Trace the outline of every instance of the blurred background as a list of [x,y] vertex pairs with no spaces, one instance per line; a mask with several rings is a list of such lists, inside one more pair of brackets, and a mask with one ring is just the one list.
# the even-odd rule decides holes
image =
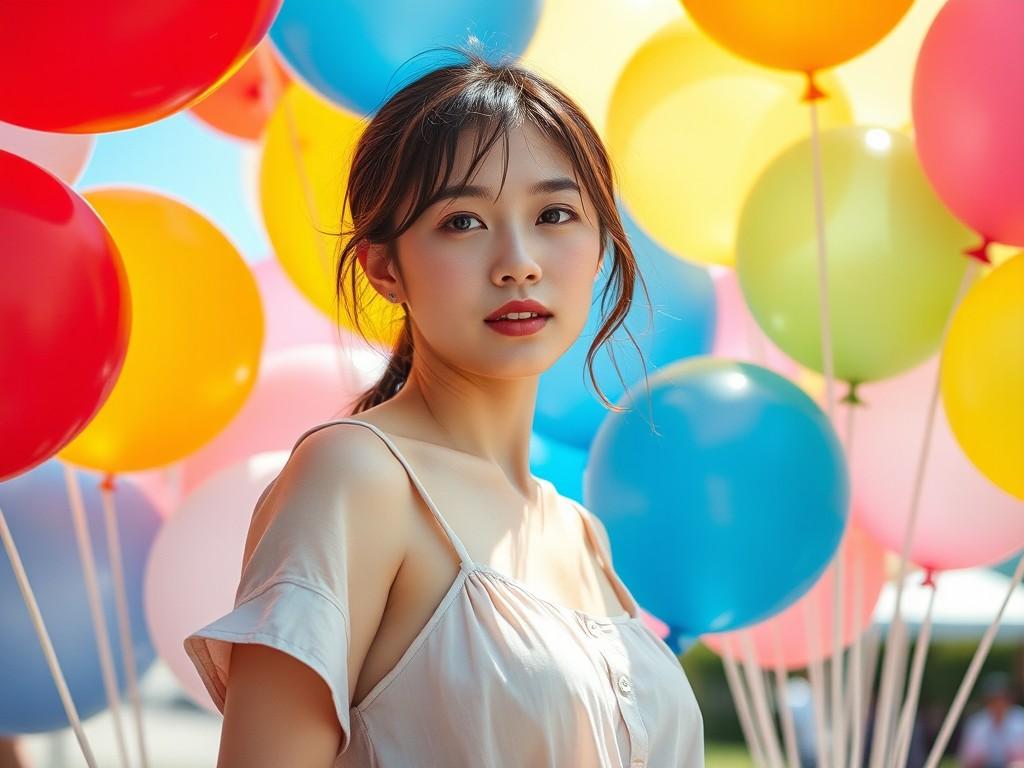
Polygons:
[[341,206],[353,146],[378,106],[404,83],[454,59],[432,46],[459,45],[518,62],[555,82],[579,103],[604,141],[615,168],[620,212],[648,289],[593,366],[602,391],[628,413],[603,408],[583,366],[603,317],[598,280],[590,319],[578,342],[541,378],[531,446],[532,471],[596,513],[608,529],[616,568],[644,609],[644,619],[679,656],[703,710],[708,766],[966,766],[984,768],[1024,761],[1024,387],[1024,186],[1024,5],[1019,0],[714,2],[710,0],[454,0],[444,3],[273,0],[106,2],[63,9],[0,0],[0,60],[9,76],[0,94],[0,468],[0,766],[86,766],[85,741],[97,765],[214,766],[222,720],[182,647],[184,637],[232,608],[251,510],[307,427],[343,414],[384,371],[402,310],[371,298],[362,334],[335,302],[334,261],[348,219]]

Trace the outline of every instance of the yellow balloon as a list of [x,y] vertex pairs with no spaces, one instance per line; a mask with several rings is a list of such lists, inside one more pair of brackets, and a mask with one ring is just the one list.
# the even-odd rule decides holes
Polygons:
[[[736,228],[743,201],[758,175],[780,150],[810,134],[808,106],[800,101],[806,84],[802,76],[755,66],[723,50],[682,20],[668,24],[639,49],[624,69],[613,94],[608,116],[608,145],[620,184],[621,197],[638,223],[653,239],[679,257],[702,263],[734,265]],[[820,81],[830,95],[817,103],[821,130],[851,122],[850,108],[837,81],[826,75]]]
[[[260,171],[260,199],[264,222],[277,257],[286,273],[304,295],[333,321],[354,330],[344,305],[339,310],[336,288],[337,257],[342,244],[341,231],[351,226],[347,216],[343,224],[341,210],[354,149],[365,126],[365,119],[331,104],[297,82],[292,82],[284,93],[266,128]],[[357,264],[363,331],[372,341],[393,343],[400,328],[401,309],[378,295]],[[345,299],[351,301],[350,292],[346,288]]]
[[848,60],[871,47],[885,36],[903,16],[913,0],[783,0],[779,3],[760,0],[680,0],[697,24],[720,43],[740,55],[765,66],[802,72],[816,71]]
[[1016,497],[1024,499],[1024,252],[1020,252],[989,272],[972,286],[957,309],[949,326],[941,359],[941,392],[948,421],[963,451],[987,478]]
[[903,130],[903,126],[911,119],[911,86],[918,53],[928,29],[947,0],[916,0],[909,11],[879,43],[852,59],[836,67],[835,72],[846,90],[858,124],[881,125],[890,128]]
[[145,470],[179,460],[209,441],[233,419],[249,395],[257,375],[264,334],[263,311],[255,279],[235,247],[211,222],[186,204],[149,190],[108,186],[83,193],[112,234],[124,261],[133,308],[131,333],[124,366],[107,401],[86,428],[59,453],[60,458],[77,465],[110,472]]
[[537,28],[520,59],[522,64],[542,75],[563,89],[580,105],[602,138],[606,138],[606,118],[612,91],[619,74],[630,57],[645,40],[667,22],[684,17],[678,0],[545,0]]

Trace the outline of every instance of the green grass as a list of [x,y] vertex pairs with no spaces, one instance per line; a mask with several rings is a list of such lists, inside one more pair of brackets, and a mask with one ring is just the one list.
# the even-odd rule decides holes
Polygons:
[[[746,749],[743,745],[727,743],[719,743],[707,742],[706,747],[706,768],[752,768],[753,764]],[[940,768],[955,768],[955,760],[951,759],[943,760],[940,764]]]

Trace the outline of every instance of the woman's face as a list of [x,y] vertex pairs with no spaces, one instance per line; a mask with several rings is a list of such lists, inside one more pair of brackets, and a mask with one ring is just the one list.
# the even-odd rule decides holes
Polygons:
[[[576,341],[587,320],[601,252],[599,225],[593,204],[584,187],[577,185],[571,163],[533,124],[510,131],[507,175],[502,185],[503,160],[501,139],[493,146],[466,187],[434,201],[396,242],[403,283],[401,299],[407,303],[413,324],[418,359],[423,352],[469,374],[506,378],[538,375],[548,368]],[[507,301],[533,299],[543,304],[551,315],[541,329],[529,335],[510,336],[499,332],[484,319]],[[473,140],[467,137],[459,146],[451,179],[463,179],[470,163]]]

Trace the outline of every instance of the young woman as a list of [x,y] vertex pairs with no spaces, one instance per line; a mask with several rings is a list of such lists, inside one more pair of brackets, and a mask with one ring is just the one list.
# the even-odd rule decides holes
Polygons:
[[387,372],[351,409],[361,418],[339,418],[313,427],[300,436],[285,467],[256,503],[234,610],[185,639],[185,647],[224,718],[219,768],[363,766],[444,768],[575,766],[694,768],[703,765],[703,723],[696,701],[676,655],[642,622],[638,605],[613,568],[608,537],[597,517],[530,472],[528,451],[539,377],[573,344],[585,326],[603,253],[610,252],[610,282],[618,296],[586,361],[622,322],[632,297],[637,268],[615,207],[611,165],[599,137],[582,112],[562,91],[525,69],[465,55],[467,60],[429,73],[394,95],[377,113],[358,142],[346,195],[353,225],[339,259],[338,284],[345,306],[356,306],[356,260],[373,289],[403,311],[403,328]]

